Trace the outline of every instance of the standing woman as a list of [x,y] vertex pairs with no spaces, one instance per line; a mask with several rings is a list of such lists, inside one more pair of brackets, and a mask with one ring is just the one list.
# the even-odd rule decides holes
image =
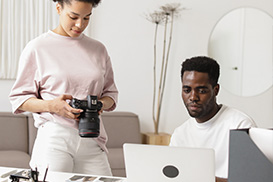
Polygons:
[[18,75],[10,94],[10,99],[14,113],[32,112],[35,120],[35,126],[38,127],[38,131],[33,150],[30,165],[33,168],[44,169],[47,165],[51,171],[83,173],[102,175],[112,175],[105,150],[107,152],[106,145],[107,137],[102,122],[100,124],[100,136],[96,138],[81,138],[78,133],[78,120],[77,118],[82,110],[73,108],[68,103],[70,99],[75,98],[83,100],[89,95],[96,95],[103,104],[101,111],[111,111],[115,109],[117,101],[118,93],[114,80],[111,62],[108,54],[104,45],[97,41],[86,36],[82,33],[88,25],[93,8],[99,4],[101,0],[53,0],[56,4],[56,9],[60,17],[58,26],[54,30],[50,30],[31,41],[27,44],[21,55],[19,63]]

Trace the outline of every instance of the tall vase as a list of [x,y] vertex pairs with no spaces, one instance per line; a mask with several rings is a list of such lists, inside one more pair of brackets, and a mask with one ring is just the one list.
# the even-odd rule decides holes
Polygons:
[[142,142],[143,144],[160,145],[169,145],[170,141],[171,135],[167,133],[158,133],[158,134],[147,132],[149,133],[142,133]]

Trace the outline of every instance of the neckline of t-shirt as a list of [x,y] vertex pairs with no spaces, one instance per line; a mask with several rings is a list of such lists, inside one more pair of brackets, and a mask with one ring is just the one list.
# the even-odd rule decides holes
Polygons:
[[225,109],[226,108],[225,106],[221,104],[221,108],[220,109],[216,114],[216,115],[209,120],[203,123],[199,123],[195,120],[196,121],[195,124],[198,128],[202,129],[206,129],[211,127],[211,126],[218,117]]
[[47,31],[49,32],[49,34],[59,39],[68,40],[81,40],[84,36],[83,32],[80,36],[77,37],[74,37],[64,36],[56,33],[51,30]]

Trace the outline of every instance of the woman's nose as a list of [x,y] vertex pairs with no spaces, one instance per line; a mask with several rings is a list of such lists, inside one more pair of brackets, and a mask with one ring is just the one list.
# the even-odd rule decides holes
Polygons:
[[83,25],[83,22],[80,20],[78,20],[75,25],[77,27],[81,29]]

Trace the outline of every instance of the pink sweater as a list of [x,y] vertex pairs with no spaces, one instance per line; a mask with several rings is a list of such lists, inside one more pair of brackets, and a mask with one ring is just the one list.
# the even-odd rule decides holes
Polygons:
[[[48,31],[28,43],[22,53],[20,58],[17,78],[9,96],[12,107],[14,113],[19,113],[24,112],[18,109],[23,102],[32,97],[39,98],[45,100],[51,100],[63,94],[69,94],[78,99],[86,99],[87,95],[97,95],[98,97],[109,96],[116,102],[108,111],[114,110],[117,102],[118,92],[114,80],[112,67],[110,59],[106,49],[103,44],[82,34],[76,38],[62,36],[51,31]],[[38,127],[42,124],[48,121],[58,122],[59,123],[77,129],[79,124],[74,120],[65,118],[52,113],[33,113],[35,121],[35,126]],[[102,122],[101,123],[101,127],[100,136],[96,139],[99,145],[105,150],[106,150],[105,146],[107,138]]]

